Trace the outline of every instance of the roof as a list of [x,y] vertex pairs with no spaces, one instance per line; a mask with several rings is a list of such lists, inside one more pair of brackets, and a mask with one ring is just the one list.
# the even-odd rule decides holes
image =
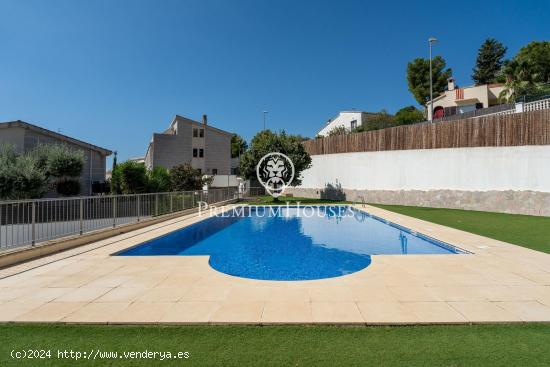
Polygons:
[[209,129],[217,131],[221,133],[226,134],[231,136],[234,134],[233,133],[214,127],[208,124],[206,125],[198,121],[196,121],[180,115],[175,115],[175,116],[170,126],[166,131],[168,131],[173,124],[178,120],[179,121],[189,122],[204,126]]
[[334,121],[343,113],[359,113],[369,115],[375,115],[378,113],[376,112],[371,112],[355,110],[351,110],[347,111],[340,111],[337,116],[328,120],[323,127],[322,127],[318,130],[316,135],[317,135],[324,129],[328,126]]
[[15,120],[17,121],[0,122],[0,129],[4,128],[17,127],[30,130],[61,140],[89,149],[97,151],[107,156],[111,155],[112,151],[68,136],[49,130],[27,122],[19,120]]

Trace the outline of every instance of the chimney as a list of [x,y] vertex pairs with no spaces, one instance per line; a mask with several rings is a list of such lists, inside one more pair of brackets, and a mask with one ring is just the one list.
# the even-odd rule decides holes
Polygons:
[[203,125],[207,125],[207,116],[208,115],[204,114],[202,116],[202,121]]
[[454,78],[450,77],[452,78],[448,78],[448,91],[451,91],[455,89],[455,82]]

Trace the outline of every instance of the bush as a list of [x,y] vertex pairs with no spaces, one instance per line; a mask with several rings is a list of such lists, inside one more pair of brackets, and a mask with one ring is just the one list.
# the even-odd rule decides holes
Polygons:
[[175,166],[170,169],[170,176],[173,190],[176,191],[199,190],[203,188],[204,185],[211,182],[212,178],[203,178],[200,169],[194,169],[191,165],[187,164],[183,164],[181,165]]
[[80,181],[76,179],[64,179],[66,180],[61,180],[57,182],[56,183],[56,190],[60,195],[67,196],[72,196],[77,195],[80,193],[81,187]]
[[395,123],[398,125],[403,125],[415,123],[425,121],[423,112],[418,109],[414,106],[409,106],[400,109],[395,115]]
[[48,178],[32,156],[28,154],[18,155],[12,145],[4,145],[0,147],[0,199],[28,199],[41,197],[47,192],[48,186]]
[[79,150],[73,150],[65,145],[50,145],[48,155],[48,169],[50,175],[57,178],[70,177],[78,177],[81,175],[85,161],[83,152]]
[[147,192],[147,172],[144,164],[131,161],[126,161],[116,166],[112,171],[111,184],[111,193],[116,194],[131,194]]
[[328,132],[328,136],[345,135],[351,132],[344,126],[338,126],[336,127],[335,127]]
[[13,188],[13,199],[25,199],[40,198],[46,194],[48,190],[48,179],[42,170],[36,167],[35,162],[29,155],[22,155],[17,158],[13,167],[13,176],[15,180]]
[[158,166],[151,170],[147,170],[147,184],[148,192],[167,192],[171,190],[171,181],[170,172],[166,168]]
[[365,123],[354,130],[353,132],[359,132],[377,130],[395,126],[395,122],[394,118],[395,117],[383,110],[379,112],[368,117]]

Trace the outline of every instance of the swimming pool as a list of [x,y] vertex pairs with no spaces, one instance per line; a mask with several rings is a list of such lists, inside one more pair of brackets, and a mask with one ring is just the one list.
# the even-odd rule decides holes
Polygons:
[[266,280],[310,280],[334,277],[356,272],[370,265],[371,255],[388,254],[457,254],[462,252],[447,244],[347,206],[270,207],[241,206],[184,228],[123,251],[116,255],[125,256],[179,255],[183,256],[210,255],[210,267],[227,274],[247,278]]

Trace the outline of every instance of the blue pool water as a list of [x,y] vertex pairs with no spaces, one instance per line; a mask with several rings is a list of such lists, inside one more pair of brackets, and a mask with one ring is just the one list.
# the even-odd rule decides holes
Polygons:
[[123,256],[180,255],[186,256],[199,255],[210,255],[210,266],[221,272],[240,277],[268,280],[307,280],[334,277],[359,271],[371,263],[370,255],[383,254],[449,254],[460,252],[450,246],[348,207],[342,206],[318,206],[314,207],[242,207],[236,211],[230,211],[224,215],[210,218],[129,249],[117,254]]

